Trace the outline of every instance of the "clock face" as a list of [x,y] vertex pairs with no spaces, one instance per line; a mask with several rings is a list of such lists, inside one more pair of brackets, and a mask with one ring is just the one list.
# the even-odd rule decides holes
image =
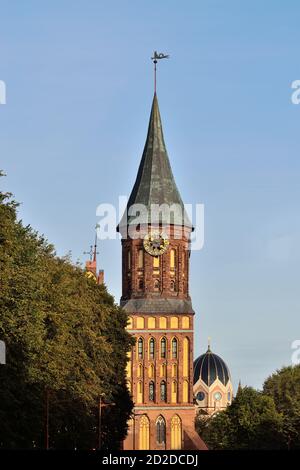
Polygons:
[[165,234],[157,232],[152,232],[148,234],[147,234],[144,239],[144,247],[145,249],[150,255],[155,256],[159,256],[161,255],[167,250],[169,243],[168,237]]
[[196,396],[196,399],[199,401],[203,401],[205,397],[205,396],[204,392],[200,391],[202,392],[198,392]]
[[220,392],[216,392],[215,394],[214,392],[214,398],[216,401],[220,401],[222,397],[222,396]]

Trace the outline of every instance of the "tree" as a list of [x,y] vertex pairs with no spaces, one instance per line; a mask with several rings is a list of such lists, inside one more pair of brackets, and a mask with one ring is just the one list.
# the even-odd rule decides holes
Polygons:
[[282,416],[276,409],[273,399],[250,387],[245,387],[240,389],[232,403],[226,410],[218,413],[210,418],[206,418],[206,423],[201,417],[198,426],[199,432],[209,448],[214,449],[278,449],[283,447],[282,432],[283,421]]
[[283,367],[283,368],[267,378],[263,386],[263,392],[274,400],[277,409],[283,416],[283,426],[285,442],[287,448],[300,449],[300,365],[295,366]]
[[80,266],[74,266],[68,258],[60,258],[56,256],[53,246],[30,227],[17,220],[17,204],[11,198],[11,194],[0,192],[0,339],[5,340],[7,351],[7,365],[0,367],[1,388],[0,393],[0,447],[39,447],[43,445],[45,402],[45,396],[49,396],[50,410],[50,444],[54,447],[96,447],[98,405],[100,394],[104,394],[106,402],[111,402],[115,405],[107,408],[104,417],[110,424],[105,431],[105,445],[114,449],[126,433],[126,425],[132,406],[125,380],[126,354],[132,343],[132,337],[126,332],[127,314],[118,307],[104,285],[100,286],[86,276]]

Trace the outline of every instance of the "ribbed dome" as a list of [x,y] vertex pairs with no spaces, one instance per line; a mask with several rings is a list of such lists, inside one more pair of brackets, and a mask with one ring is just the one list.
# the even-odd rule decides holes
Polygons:
[[209,346],[206,353],[198,357],[194,362],[194,385],[200,378],[207,384],[205,385],[211,386],[217,378],[226,386],[230,378],[230,373],[228,368],[225,362],[217,355],[212,352]]

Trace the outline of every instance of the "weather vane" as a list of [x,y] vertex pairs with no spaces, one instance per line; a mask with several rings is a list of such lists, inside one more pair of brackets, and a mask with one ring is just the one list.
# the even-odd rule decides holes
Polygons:
[[88,252],[83,252],[83,254],[91,255],[90,256],[90,261],[96,261],[97,254],[99,254],[99,252],[97,250],[97,229],[99,228],[99,224],[96,224],[95,229],[95,238],[94,247],[92,244],[90,247],[90,251]]
[[154,51],[154,55],[151,58],[154,64],[154,91],[156,94],[156,65],[158,61],[158,60],[170,58],[168,57],[170,56],[163,53],[157,53],[157,51]]

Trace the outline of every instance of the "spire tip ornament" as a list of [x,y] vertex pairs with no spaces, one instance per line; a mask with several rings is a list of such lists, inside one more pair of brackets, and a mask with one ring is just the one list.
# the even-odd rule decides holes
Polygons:
[[152,62],[153,60],[154,66],[154,92],[156,95],[156,65],[158,61],[159,60],[164,59],[168,59],[169,57],[169,55],[163,53],[159,53],[156,51],[154,51],[153,57],[151,57]]

